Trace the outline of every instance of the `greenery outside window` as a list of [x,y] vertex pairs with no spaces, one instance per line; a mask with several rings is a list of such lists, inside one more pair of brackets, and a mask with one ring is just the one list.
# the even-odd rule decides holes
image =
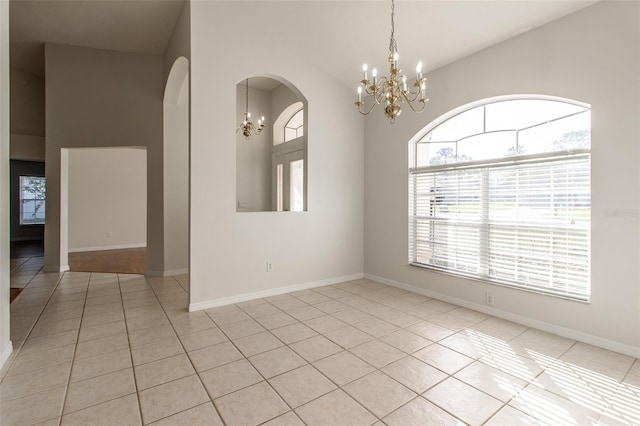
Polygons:
[[45,223],[45,178],[38,176],[20,176],[20,225],[39,225]]

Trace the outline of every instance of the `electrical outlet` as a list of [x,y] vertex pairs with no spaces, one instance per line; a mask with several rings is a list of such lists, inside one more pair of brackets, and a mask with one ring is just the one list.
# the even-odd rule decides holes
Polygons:
[[486,293],[485,296],[485,303],[488,305],[493,306],[495,302],[494,295],[493,293]]
[[271,261],[267,261],[267,263],[266,268],[267,272],[272,272],[273,268],[273,262]]
[[112,234],[110,233],[112,232],[106,232],[106,237],[109,238],[110,238]]

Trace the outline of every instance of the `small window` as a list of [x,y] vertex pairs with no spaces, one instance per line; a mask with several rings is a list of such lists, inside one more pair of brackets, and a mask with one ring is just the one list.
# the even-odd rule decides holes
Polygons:
[[287,142],[294,139],[304,136],[304,111],[305,110],[301,109],[293,115],[285,125],[284,132],[284,141]]
[[585,301],[590,298],[590,250],[591,186],[590,163],[590,108],[580,104],[548,99],[510,99],[485,103],[427,127],[427,131],[414,138],[410,147],[409,182],[409,262],[414,265],[500,284]]
[[45,178],[36,176],[20,176],[20,225],[37,225],[45,223]]

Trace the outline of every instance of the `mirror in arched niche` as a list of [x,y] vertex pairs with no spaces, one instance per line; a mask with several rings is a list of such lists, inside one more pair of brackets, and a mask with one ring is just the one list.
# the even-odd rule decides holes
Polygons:
[[[307,148],[307,102],[298,89],[284,79],[260,76],[241,80],[236,86],[236,120],[238,127],[236,134],[236,211],[241,212],[288,211],[307,211],[307,171],[308,167]],[[258,134],[254,131],[247,138],[241,128],[248,111],[257,131],[259,122],[264,116],[264,129]],[[247,100],[247,79],[248,81],[248,103]]]

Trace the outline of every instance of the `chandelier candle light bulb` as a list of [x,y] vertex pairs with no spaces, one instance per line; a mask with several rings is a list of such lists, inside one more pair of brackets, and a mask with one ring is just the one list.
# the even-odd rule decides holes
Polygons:
[[[402,110],[401,104],[408,104],[412,111],[419,113],[423,111],[427,101],[426,96],[426,79],[422,73],[422,61],[416,67],[416,82],[409,88],[406,75],[402,75],[402,71],[398,66],[399,55],[395,38],[395,24],[394,20],[395,10],[395,1],[391,0],[391,33],[389,47],[389,56],[387,60],[390,64],[390,76],[384,76],[378,79],[377,69],[373,67],[371,82],[368,78],[367,65],[363,64],[363,79],[358,89],[358,96],[355,104],[361,114],[367,115],[378,105],[385,103],[384,114],[389,118],[390,123],[394,123],[396,118],[401,114]],[[365,109],[362,93],[373,99],[370,107]]]

